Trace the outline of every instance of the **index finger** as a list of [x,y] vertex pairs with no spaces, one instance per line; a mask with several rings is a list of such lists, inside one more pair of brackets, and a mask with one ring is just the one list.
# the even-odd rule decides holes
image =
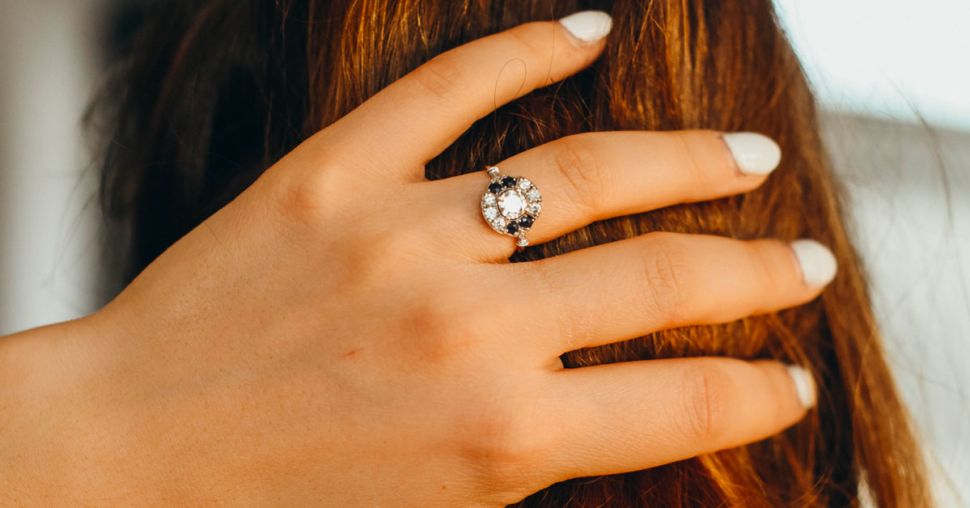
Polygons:
[[472,42],[438,55],[378,93],[327,129],[324,134],[355,161],[365,161],[369,167],[380,167],[411,180],[423,178],[423,165],[442,151],[473,123],[498,107],[543,86],[559,81],[589,65],[604,48],[603,39],[611,29],[612,21],[608,14],[597,11],[583,11],[554,22],[531,22]]

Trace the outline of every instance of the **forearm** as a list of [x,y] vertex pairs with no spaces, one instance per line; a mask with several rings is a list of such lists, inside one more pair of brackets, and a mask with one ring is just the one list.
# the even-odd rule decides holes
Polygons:
[[[142,384],[152,366],[130,361],[128,348],[145,342],[120,331],[119,317],[98,315],[0,338],[0,506],[71,505],[142,505],[159,503],[194,505],[230,502],[247,487],[236,482],[225,482],[232,487],[228,492],[212,485],[212,478],[223,470],[183,455],[186,449],[197,452],[199,447],[185,442],[212,443],[202,438],[192,439],[195,426],[185,420],[201,416],[212,407],[203,406],[175,417],[158,396],[147,395],[156,384]],[[165,424],[159,424],[160,413],[173,418]]]
[[95,475],[94,467],[84,463],[90,456],[86,451],[90,444],[91,425],[94,421],[91,409],[90,394],[85,390],[93,364],[90,348],[80,347],[86,342],[92,340],[90,323],[85,319],[36,329],[0,338],[0,503],[6,505],[34,504],[51,501],[65,502],[94,484],[86,481],[78,472]]

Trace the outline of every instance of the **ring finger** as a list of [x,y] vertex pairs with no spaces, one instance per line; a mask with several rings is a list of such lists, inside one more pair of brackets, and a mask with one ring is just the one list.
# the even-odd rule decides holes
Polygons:
[[[702,201],[748,191],[759,186],[780,161],[780,149],[769,137],[751,133],[724,134],[711,131],[648,132],[627,131],[589,133],[566,137],[521,153],[499,164],[503,175],[528,177],[542,193],[542,210],[527,235],[531,244],[545,242],[598,220],[641,212],[680,203]],[[448,231],[441,239],[454,242],[445,249],[490,262],[506,258],[515,251],[515,240],[492,232],[482,217],[479,200],[489,181],[484,170],[443,180],[418,183],[418,198],[455,213],[434,213],[431,226],[435,231]]]

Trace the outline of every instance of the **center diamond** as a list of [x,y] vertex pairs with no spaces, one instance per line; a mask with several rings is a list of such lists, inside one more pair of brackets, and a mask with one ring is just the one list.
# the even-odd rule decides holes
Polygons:
[[498,199],[498,206],[503,216],[509,219],[515,219],[520,217],[524,212],[527,205],[527,202],[524,196],[514,189],[510,189],[502,193]]

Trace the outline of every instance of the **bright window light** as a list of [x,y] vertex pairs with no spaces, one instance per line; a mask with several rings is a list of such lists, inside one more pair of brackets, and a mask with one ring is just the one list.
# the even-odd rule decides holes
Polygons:
[[821,101],[826,107],[839,111],[909,121],[924,119],[937,126],[970,130],[970,0],[775,0],[781,19],[805,65]]

